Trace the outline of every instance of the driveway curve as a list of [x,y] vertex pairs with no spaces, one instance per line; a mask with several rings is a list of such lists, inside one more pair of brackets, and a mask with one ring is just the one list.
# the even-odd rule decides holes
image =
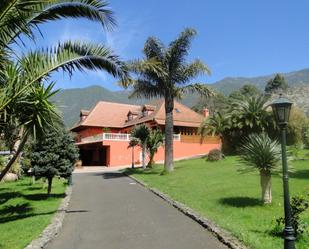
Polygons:
[[86,173],[74,174],[73,179],[73,192],[67,213],[60,233],[47,247],[47,249],[163,249],[227,249],[226,246],[219,242],[217,238],[198,224],[143,187],[137,184],[129,178],[118,172]]

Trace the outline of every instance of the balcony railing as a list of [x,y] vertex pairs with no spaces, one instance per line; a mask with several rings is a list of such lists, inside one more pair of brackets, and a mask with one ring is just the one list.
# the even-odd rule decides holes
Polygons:
[[176,141],[180,141],[180,134],[174,134],[174,140]]
[[103,140],[107,140],[120,141],[129,141],[130,139],[131,134],[130,136],[130,134],[120,133],[103,133]]
[[[92,136],[81,138],[81,142],[97,142],[106,140],[115,141],[130,141],[131,134],[121,133],[102,133],[104,134],[100,134]],[[180,134],[174,134],[174,140],[176,141],[180,141]]]
[[96,142],[101,141],[103,140],[103,136],[102,135],[104,134],[97,134],[99,135],[90,136],[82,138],[81,137],[81,142]]

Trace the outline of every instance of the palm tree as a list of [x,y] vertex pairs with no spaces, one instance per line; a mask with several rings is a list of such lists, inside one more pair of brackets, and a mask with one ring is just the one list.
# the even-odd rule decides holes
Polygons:
[[[1,118],[2,124],[0,131],[5,132],[6,120],[9,115],[11,119],[16,118],[20,124],[19,139],[16,140],[15,150],[17,155],[13,159],[15,160],[22,149],[29,135],[28,129],[23,129],[24,126],[31,126],[33,130],[34,135],[44,129],[43,120],[52,119],[51,112],[46,111],[43,107],[38,105],[35,101],[29,102],[29,96],[35,97],[36,91],[48,93],[45,97],[46,104],[51,96],[51,88],[54,84],[49,85],[43,92],[44,83],[48,82],[51,73],[60,69],[71,74],[76,69],[80,70],[87,69],[98,69],[105,70],[115,76],[122,78],[126,76],[126,72],[121,61],[107,48],[101,45],[95,45],[87,43],[73,42],[66,42],[63,44],[59,44],[56,48],[50,49],[45,52],[42,50],[32,52],[20,58],[15,64],[11,63],[4,67],[3,72],[3,76],[6,80],[6,84],[0,88],[0,111],[3,111]],[[23,106],[28,106],[35,109],[28,113],[36,114],[35,110],[43,115],[37,117],[32,115],[28,116],[26,120],[24,118]],[[7,167],[0,173],[0,180],[10,168],[11,164],[10,162]],[[51,122],[45,122],[46,125],[53,123]],[[37,109],[42,107],[42,111]],[[25,141],[20,141],[23,137]]]
[[267,96],[259,95],[255,96],[245,96],[241,99],[232,99],[230,111],[231,116],[232,126],[237,129],[241,129],[244,134],[247,135],[251,133],[257,133],[269,130],[276,126],[275,125],[272,113],[269,109],[268,100]]
[[215,136],[219,136],[221,140],[222,143],[224,143],[224,133],[230,128],[230,124],[229,119],[227,114],[225,115],[219,112],[217,112],[212,115],[205,118],[201,124],[199,128],[198,133],[201,135],[202,139],[208,135]]
[[192,39],[196,34],[196,30],[187,28],[181,33],[177,39],[170,43],[166,48],[161,41],[154,37],[150,37],[146,42],[143,51],[145,56],[142,60],[138,60],[130,62],[128,67],[138,78],[126,84],[123,86],[133,85],[133,92],[131,96],[151,98],[164,98],[165,102],[165,163],[164,161],[165,170],[169,172],[173,170],[173,121],[174,99],[179,98],[185,93],[199,92],[202,95],[209,96],[213,93],[206,85],[197,83],[187,85],[191,80],[204,73],[209,75],[210,71],[201,60],[197,59],[190,63],[185,62],[188,54]]
[[[111,29],[115,25],[115,21],[112,11],[108,9],[108,2],[101,0],[47,0],[43,1],[39,0],[27,1],[16,0],[14,1],[2,1],[0,8],[0,87],[7,85],[7,79],[4,74],[5,72],[4,68],[13,61],[19,61],[19,57],[15,56],[15,53],[12,44],[17,43],[23,44],[21,39],[21,35],[25,35],[35,40],[33,29],[39,29],[39,25],[45,22],[58,19],[70,17],[76,18],[81,17],[99,22],[106,29]],[[27,88],[28,84],[24,84],[24,87],[13,95],[10,100],[6,98],[6,93],[2,91],[0,94],[1,99],[0,106],[0,113],[3,114],[3,110],[8,101],[12,101]],[[71,52],[73,52],[71,59],[75,54],[75,59],[78,60],[77,56],[85,55],[87,44],[80,46],[77,44],[71,44]],[[112,59],[115,63],[120,61],[108,48],[103,48],[105,51],[105,59]],[[59,50],[69,48],[70,44],[59,45]],[[92,62],[95,64],[95,57],[90,54]],[[66,68],[66,64],[63,62],[62,68]],[[108,69],[102,66],[97,69]],[[36,56],[36,51],[33,56],[31,52],[30,57]],[[50,71],[56,70],[56,68],[51,68]],[[116,72],[114,63],[114,73]],[[82,48],[84,51],[80,54]],[[93,66],[84,66],[86,68]],[[88,65],[91,64],[89,59]],[[29,85],[33,82],[30,80]],[[81,59],[85,61],[85,57]],[[63,45],[67,47],[60,47]],[[67,61],[68,64],[72,62]],[[45,69],[48,70],[47,66]]]
[[149,161],[147,167],[152,168],[152,167],[154,163],[154,155],[163,144],[164,140],[164,136],[160,130],[158,129],[156,129],[151,131],[148,137],[146,145],[147,149],[147,150],[149,153]]
[[[75,70],[89,69],[94,70],[104,70],[123,81],[127,80],[128,74],[123,64],[111,50],[104,46],[78,42],[66,42],[49,49],[33,51],[21,56],[16,56],[12,44],[19,42],[23,45],[20,35],[25,35],[34,40],[35,38],[33,31],[38,25],[47,21],[70,17],[76,18],[83,17],[100,23],[106,29],[111,29],[115,24],[113,12],[108,9],[107,1],[93,0],[37,0],[29,1],[16,0],[12,1],[4,1],[0,6],[0,124],[0,135],[7,133],[7,127],[10,122],[17,125],[18,135],[13,147],[15,154],[0,175],[0,181],[18,157],[24,146],[29,136],[35,136],[45,131],[45,126],[49,126],[58,122],[59,118],[54,109],[54,105],[48,100],[52,95],[53,84],[49,84],[49,78],[51,73],[60,69],[70,74]],[[23,109],[27,106],[28,113]],[[24,113],[30,114],[26,117]],[[45,89],[46,84],[50,85]]]
[[272,141],[266,133],[262,133],[260,134],[252,134],[247,138],[243,141],[243,145],[239,149],[241,161],[247,165],[259,170],[260,174],[260,182],[262,190],[262,200],[264,204],[272,203],[271,180],[271,174],[278,164],[280,160],[280,147],[278,141]]
[[146,150],[147,140],[150,133],[150,129],[144,124],[140,124],[142,125],[135,126],[133,130],[131,132],[131,137],[137,139],[138,139],[139,145],[142,149],[142,166],[144,170],[146,167],[145,160],[146,154]]
[[6,165],[2,171],[0,175],[0,181],[10,169],[14,162],[17,160],[25,145],[29,136],[34,136],[32,137],[40,136],[44,131],[47,128],[57,129],[61,123],[61,119],[57,112],[55,106],[50,102],[50,98],[58,91],[52,91],[53,84],[51,84],[45,88],[43,85],[37,85],[39,86],[29,88],[15,103],[14,112],[11,117],[13,117],[17,119],[19,123],[19,132],[18,134],[19,136],[14,145],[14,152],[13,156]]
[[139,144],[139,140],[137,138],[133,137],[130,138],[130,139],[128,148],[132,148],[132,163],[131,167],[134,168],[135,164],[134,161],[134,148]]
[[201,136],[201,140],[202,140],[207,136],[211,135],[212,136],[219,136],[221,141],[221,150],[225,152],[229,152],[229,140],[227,139],[227,135],[230,130],[231,126],[231,122],[229,114],[227,113],[226,113],[217,112],[212,115],[205,118],[201,124],[198,130],[198,132]]

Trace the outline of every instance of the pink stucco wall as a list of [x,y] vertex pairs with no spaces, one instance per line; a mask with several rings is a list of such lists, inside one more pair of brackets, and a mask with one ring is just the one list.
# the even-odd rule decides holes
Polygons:
[[[128,142],[124,141],[104,141],[103,144],[105,146],[109,146],[109,150],[110,156],[108,160],[109,166],[113,167],[114,166],[131,165],[132,161],[132,148],[128,148]],[[201,155],[206,154],[212,149],[216,148],[220,148],[220,143],[201,144],[197,143],[183,143],[179,141],[174,141],[174,159],[179,159]],[[162,146],[158,151],[158,152],[155,156],[154,161],[164,161],[164,149]],[[134,160],[136,164],[140,163],[141,150],[138,146],[134,150],[134,156],[135,160]]]

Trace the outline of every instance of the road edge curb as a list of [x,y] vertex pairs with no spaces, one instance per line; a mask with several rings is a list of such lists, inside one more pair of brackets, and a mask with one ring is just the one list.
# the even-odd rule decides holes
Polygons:
[[200,215],[196,212],[190,208],[183,204],[179,202],[174,200],[165,194],[154,188],[152,188],[145,184],[144,182],[125,172],[122,172],[127,176],[156,195],[161,198],[175,208],[193,220],[212,233],[217,237],[219,241],[220,241],[227,246],[232,249],[251,249],[245,246],[236,238],[229,232],[221,228],[212,221],[211,220]]
[[65,196],[57,210],[56,214],[53,217],[51,222],[43,231],[39,236],[37,239],[35,239],[27,246],[23,249],[40,249],[45,248],[47,244],[57,236],[62,227],[64,219],[69,203],[71,199],[72,191],[72,186],[68,186],[65,192],[66,196]]

